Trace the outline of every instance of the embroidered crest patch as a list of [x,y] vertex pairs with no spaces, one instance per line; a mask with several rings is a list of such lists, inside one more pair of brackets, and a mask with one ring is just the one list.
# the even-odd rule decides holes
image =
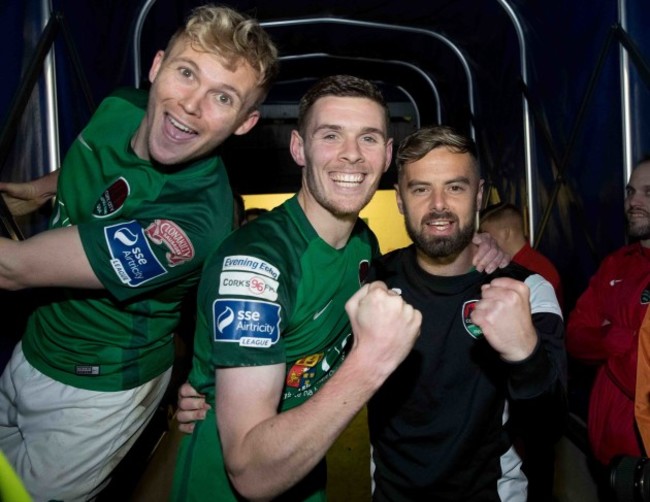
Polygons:
[[130,187],[125,178],[121,177],[115,181],[104,191],[95,204],[93,214],[95,217],[102,218],[112,215],[121,209],[125,202],[130,192]]
[[467,332],[475,339],[477,339],[483,336],[483,333],[480,327],[473,323],[471,319],[471,314],[479,300],[471,300],[464,303],[462,310],[463,324]]

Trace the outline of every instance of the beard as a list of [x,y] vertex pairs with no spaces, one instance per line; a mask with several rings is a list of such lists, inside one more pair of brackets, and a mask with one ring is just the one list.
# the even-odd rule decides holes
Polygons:
[[417,249],[430,258],[434,259],[438,259],[454,257],[464,250],[471,242],[475,232],[475,225],[473,221],[468,222],[464,227],[460,227],[459,231],[455,235],[441,237],[439,236],[426,235],[421,229],[425,221],[436,218],[443,218],[458,222],[458,218],[452,213],[448,212],[431,212],[423,218],[419,226],[412,225],[408,216],[405,219],[407,232]]
[[628,236],[633,239],[644,240],[650,239],[650,219],[646,213],[644,222],[637,219],[631,222],[629,218],[627,222]]

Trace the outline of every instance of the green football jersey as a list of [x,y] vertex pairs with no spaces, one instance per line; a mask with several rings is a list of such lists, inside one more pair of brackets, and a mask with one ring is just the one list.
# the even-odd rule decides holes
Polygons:
[[60,289],[52,291],[51,297],[30,316],[23,342],[24,353],[30,363],[49,377],[72,386],[99,391],[118,391],[141,385],[168,369],[174,358],[173,333],[179,322],[181,300],[198,281],[205,257],[232,231],[233,211],[232,195],[225,168],[219,157],[208,158],[173,169],[138,158],[129,144],[145,112],[147,97],[145,92],[124,89],[105,99],[69,150],[60,173],[55,211],[50,222],[51,228],[77,225],[87,259],[106,290]]
[[[191,384],[206,396],[212,407],[206,419],[196,424],[194,433],[183,438],[177,461],[173,499],[180,501],[200,500],[208,493],[218,494],[219,500],[236,500],[225,471],[215,419],[214,372],[218,367],[257,366],[285,363],[286,375],[280,410],[285,411],[299,405],[314,395],[342,363],[352,333],[344,305],[359,288],[366,276],[371,260],[379,253],[376,238],[360,219],[345,247],[335,250],[317,235],[294,196],[282,205],[241,228],[230,236],[206,262],[199,287],[197,324]],[[322,461],[302,482],[282,496],[279,500],[325,500],[325,465]]]

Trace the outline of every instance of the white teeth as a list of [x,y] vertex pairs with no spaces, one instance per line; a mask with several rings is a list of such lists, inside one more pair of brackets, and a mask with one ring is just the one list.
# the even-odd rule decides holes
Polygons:
[[183,124],[177,121],[176,121],[173,117],[169,116],[168,117],[173,126],[182,131],[186,133],[192,134],[196,134],[196,131],[193,130],[189,128]]
[[349,183],[357,184],[362,182],[364,178],[364,175],[359,173],[355,174],[349,173],[338,173],[333,175],[332,179],[336,182]]

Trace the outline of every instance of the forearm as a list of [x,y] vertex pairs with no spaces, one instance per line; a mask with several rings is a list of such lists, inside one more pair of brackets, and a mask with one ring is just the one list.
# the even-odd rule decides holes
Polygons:
[[17,290],[33,287],[45,287],[60,286],[97,289],[103,287],[94,273],[86,256],[76,227],[68,227],[59,229],[46,231],[23,241],[14,241],[10,239],[0,238],[0,289]]
[[546,314],[536,314],[534,318],[538,331],[539,343],[528,359],[509,366],[508,390],[515,409],[523,420],[523,425],[527,431],[535,431],[551,442],[558,439],[565,427],[568,414],[567,393],[567,368],[566,355],[562,341],[562,322],[557,316]]
[[0,289],[11,290],[18,290],[24,287],[23,283],[20,279],[21,274],[20,271],[21,269],[19,257],[19,243],[11,239],[0,237]]
[[356,364],[352,353],[348,359],[322,388],[306,402],[291,410],[278,414],[259,424],[249,432],[237,449],[228,451],[224,443],[224,450],[228,472],[235,487],[247,498],[256,499],[272,498],[286,491],[307,475],[323,458],[330,447],[373,394],[386,376],[371,376],[372,370]]

